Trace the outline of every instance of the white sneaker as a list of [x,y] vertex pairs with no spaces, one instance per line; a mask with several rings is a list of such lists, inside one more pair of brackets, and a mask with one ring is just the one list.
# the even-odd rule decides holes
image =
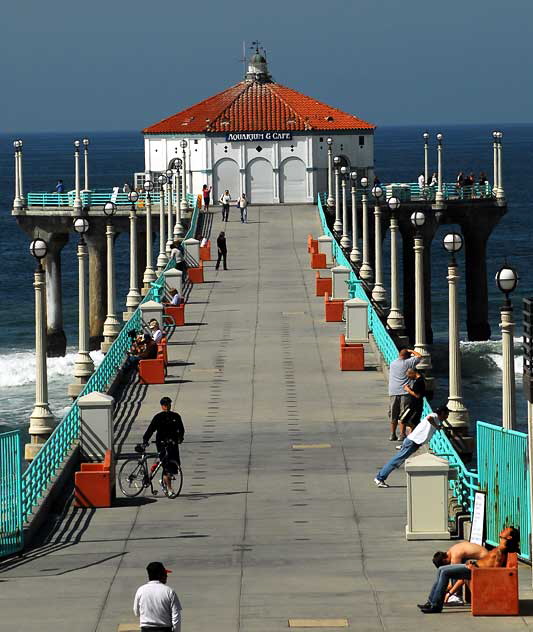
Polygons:
[[379,478],[374,478],[374,482],[377,487],[384,488],[389,488],[389,485],[384,481],[377,479]]
[[447,601],[447,605],[455,605],[459,606],[460,605],[464,605],[464,601],[457,595],[454,594],[449,597]]

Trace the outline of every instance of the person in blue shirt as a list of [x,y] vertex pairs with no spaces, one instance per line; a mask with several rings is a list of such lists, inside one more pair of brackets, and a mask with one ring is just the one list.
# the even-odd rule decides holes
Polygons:
[[64,185],[62,180],[60,179],[59,179],[56,185],[55,189],[56,193],[63,193],[64,191]]

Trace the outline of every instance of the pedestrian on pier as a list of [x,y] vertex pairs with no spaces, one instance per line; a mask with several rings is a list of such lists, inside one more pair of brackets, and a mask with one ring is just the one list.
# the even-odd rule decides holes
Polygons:
[[225,190],[225,191],[222,195],[219,200],[222,205],[222,221],[227,222],[229,217],[229,209],[231,200],[231,196],[229,190]]
[[437,187],[438,185],[438,179],[437,174],[435,171],[432,175],[430,183],[431,188],[432,187]]
[[208,212],[209,208],[210,201],[211,187],[208,187],[205,183],[202,188],[202,195],[204,208],[204,212]]
[[245,193],[242,193],[239,199],[238,204],[240,210],[241,220],[242,223],[247,223],[247,211],[248,201]]
[[168,573],[172,572],[164,567],[161,562],[150,562],[146,568],[149,581],[138,589],[135,595],[133,609],[135,616],[139,617],[141,632],[181,632],[181,614],[182,608],[178,597],[174,590],[166,585]]
[[[409,395],[403,387],[408,384],[409,380],[407,374],[407,370],[415,367],[420,361],[421,357],[419,353],[410,349],[402,348],[399,352],[399,357],[390,364],[389,369],[389,384],[388,388],[389,398],[389,416],[391,433],[390,437],[390,441],[397,441],[398,439],[396,432],[399,420],[407,407],[409,400]],[[400,425],[400,440],[405,439],[405,424]]]
[[421,173],[418,177],[418,183],[419,191],[422,192],[422,191],[425,187],[426,183],[425,181],[425,177],[423,173]]
[[64,187],[63,180],[59,179],[56,185],[55,190],[56,193],[63,193],[64,191]]
[[163,333],[159,324],[156,319],[152,319],[149,323],[149,327],[151,334],[152,339],[158,344],[160,343],[163,337]]
[[437,408],[437,411],[426,416],[403,442],[402,446],[399,452],[382,467],[374,479],[374,483],[381,488],[388,488],[389,486],[385,481],[393,470],[400,467],[400,465],[423,445],[431,440],[436,430],[442,428],[442,422],[446,420],[449,414],[449,409],[445,406]]
[[218,270],[222,259],[223,265],[224,270],[227,270],[227,245],[224,231],[221,231],[217,239],[217,243],[218,255],[216,266],[216,270]]
[[423,409],[423,402],[426,391],[426,387],[424,378],[420,372],[415,368],[406,370],[406,375],[409,381],[403,388],[408,396],[406,408],[399,421],[401,427],[405,435],[409,435],[412,429],[416,427],[420,421]]

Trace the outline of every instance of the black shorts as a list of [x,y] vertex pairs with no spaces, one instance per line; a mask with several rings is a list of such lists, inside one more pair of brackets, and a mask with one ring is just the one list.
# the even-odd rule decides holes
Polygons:
[[180,462],[179,445],[176,443],[172,443],[166,447],[166,454],[165,452],[165,448],[163,447],[159,450],[160,454],[161,466],[162,464],[163,473],[173,474],[177,473],[180,466]]

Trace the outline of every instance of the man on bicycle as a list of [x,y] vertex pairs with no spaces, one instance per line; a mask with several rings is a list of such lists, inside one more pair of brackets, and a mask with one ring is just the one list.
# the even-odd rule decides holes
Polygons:
[[182,443],[185,432],[181,416],[178,413],[171,411],[172,400],[168,397],[163,397],[160,401],[162,411],[155,415],[143,436],[143,445],[147,446],[153,433],[156,432],[156,444],[159,453],[164,455],[166,447],[166,456],[161,458],[161,463],[163,474],[162,478],[164,484],[169,492],[172,493],[172,475],[176,474],[180,465],[180,457],[178,444]]

